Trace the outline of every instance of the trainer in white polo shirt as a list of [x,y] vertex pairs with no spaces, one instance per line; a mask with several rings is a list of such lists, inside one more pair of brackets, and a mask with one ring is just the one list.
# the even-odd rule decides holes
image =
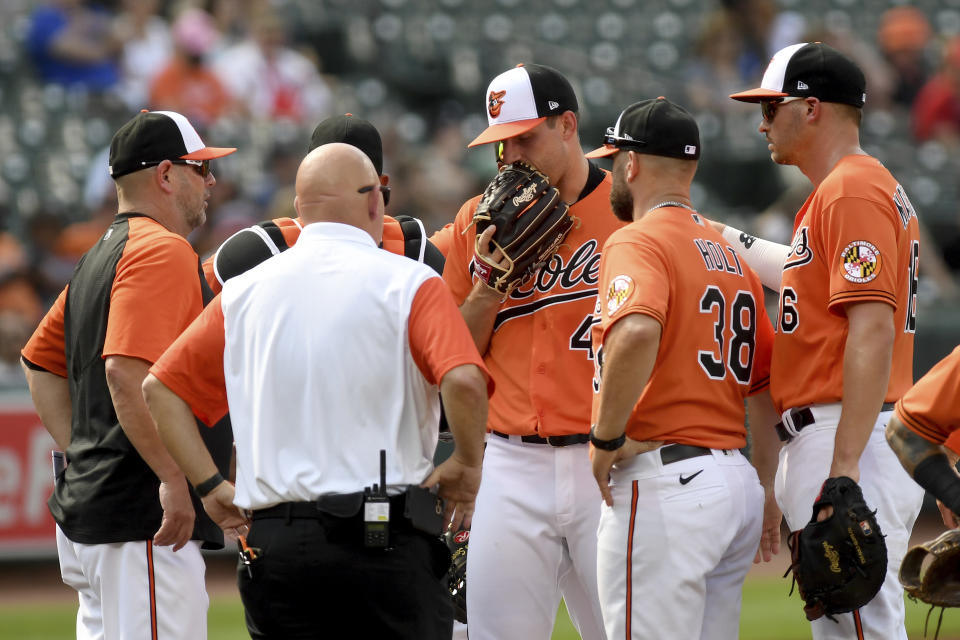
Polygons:
[[[362,637],[450,638],[453,612],[441,607],[449,552],[421,520],[442,526],[434,498],[418,487],[439,485],[439,495],[447,500],[442,523],[468,526],[479,484],[489,376],[445,283],[425,265],[379,250],[383,221],[383,201],[375,168],[362,152],[346,144],[329,144],[310,152],[297,171],[295,206],[305,227],[296,246],[226,283],[222,293],[157,362],[143,388],[164,442],[198,491],[210,516],[226,530],[253,521],[246,542],[256,556],[237,573],[251,637],[309,638],[338,620]],[[210,424],[229,408],[237,446],[237,487],[221,479],[200,442],[190,412]],[[456,445],[454,455],[434,470],[432,464],[440,407],[438,385]],[[385,451],[386,495],[381,503],[364,496],[363,489],[381,482],[381,450]],[[378,518],[389,514],[386,548],[380,548]]]

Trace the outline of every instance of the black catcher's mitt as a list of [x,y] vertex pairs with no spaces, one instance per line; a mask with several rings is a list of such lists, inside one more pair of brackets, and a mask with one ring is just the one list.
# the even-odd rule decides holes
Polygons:
[[[826,479],[813,506],[813,516],[804,529],[791,534],[788,541],[791,552],[791,568],[799,591],[806,604],[804,608],[808,620],[853,611],[868,603],[879,591],[885,577],[887,562],[886,546],[875,515],[867,506],[858,483],[847,477]],[[834,511],[832,516],[821,522],[816,521],[817,514],[824,505],[831,505]]]
[[447,532],[444,537],[451,552],[451,565],[448,571],[448,583],[455,619],[462,623],[467,624],[466,595],[466,570],[469,530],[461,530],[455,533]]
[[476,226],[477,246],[482,232],[492,224],[497,226],[490,243],[495,249],[499,249],[509,263],[505,269],[482,258],[478,249],[475,253],[476,275],[489,286],[506,295],[540,269],[555,253],[574,224],[574,219],[569,213],[569,206],[561,200],[559,190],[550,185],[546,176],[528,164],[517,162],[502,167],[495,179],[487,186],[475,211],[473,221]]

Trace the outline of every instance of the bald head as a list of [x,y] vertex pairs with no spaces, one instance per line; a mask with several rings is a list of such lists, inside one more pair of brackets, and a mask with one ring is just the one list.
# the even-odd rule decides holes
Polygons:
[[379,177],[370,159],[356,147],[341,143],[331,143],[316,148],[305,157],[297,172],[295,187],[296,195],[295,206],[304,225],[316,222],[337,222],[351,225],[368,232],[378,244],[382,240],[383,208]]

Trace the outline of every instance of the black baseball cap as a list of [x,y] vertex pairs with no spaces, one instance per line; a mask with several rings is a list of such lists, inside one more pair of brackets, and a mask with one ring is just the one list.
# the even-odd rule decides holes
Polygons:
[[369,121],[347,114],[340,116],[334,116],[326,119],[318,124],[312,133],[309,152],[323,145],[333,143],[344,143],[356,147],[366,154],[373,164],[378,175],[382,175],[383,163],[382,144],[381,137],[378,131]]
[[822,101],[847,104],[857,107],[863,107],[866,98],[864,73],[852,60],[832,47],[819,42],[796,44],[783,48],[773,56],[763,76],[760,87],[731,95],[732,99],[753,103],[785,97],[815,97]]
[[222,157],[235,152],[236,148],[207,147],[185,116],[171,111],[149,111],[143,110],[122,126],[112,138],[109,153],[109,168],[111,177],[115,179],[157,164],[165,160],[186,160],[203,161]]
[[522,134],[537,126],[549,116],[558,115],[568,111],[579,112],[577,98],[569,81],[557,70],[544,65],[532,64],[526,65],[522,64],[495,77],[488,86],[485,106],[489,127],[470,143],[469,147],[500,141]]
[[696,121],[685,109],[661,96],[655,99],[649,99],[632,104],[621,113],[614,126],[607,129],[602,146],[586,154],[587,159],[610,156],[623,149],[646,154],[693,160],[700,158],[700,144],[699,131]]

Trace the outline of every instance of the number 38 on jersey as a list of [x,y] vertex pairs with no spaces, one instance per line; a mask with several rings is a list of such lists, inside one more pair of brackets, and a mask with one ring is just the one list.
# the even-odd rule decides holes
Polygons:
[[713,341],[712,348],[698,351],[699,364],[709,378],[717,380],[724,379],[729,372],[739,384],[750,384],[755,348],[757,313],[757,304],[751,291],[738,290],[732,300],[728,300],[720,288],[708,284],[699,302],[700,313],[710,315],[713,320]]

